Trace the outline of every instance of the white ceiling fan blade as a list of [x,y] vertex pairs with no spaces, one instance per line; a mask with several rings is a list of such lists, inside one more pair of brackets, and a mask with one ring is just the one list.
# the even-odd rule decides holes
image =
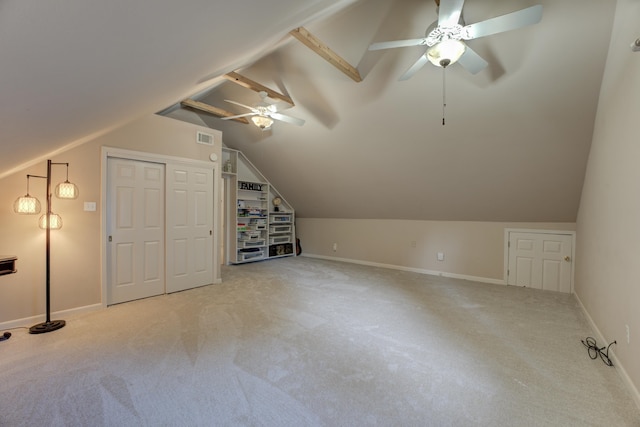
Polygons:
[[438,26],[452,26],[458,24],[458,23],[464,3],[464,0],[441,0],[438,10]]
[[253,112],[252,113],[248,113],[237,115],[232,116],[222,117],[222,120],[229,120],[242,117],[252,116],[258,114]]
[[472,74],[476,74],[481,71],[488,66],[488,63],[474,51],[467,46],[464,53],[457,62],[468,71]]
[[273,112],[277,112],[292,108],[292,105],[287,102],[283,101],[281,101],[274,103],[270,104],[267,108],[271,111]]
[[255,113],[255,108],[245,105],[235,101],[229,100],[224,100],[227,102],[243,107],[252,111]]
[[304,125],[305,121],[305,120],[289,116],[273,112],[275,113],[270,113],[269,116],[274,119],[286,122],[292,124],[300,126]]
[[393,48],[415,46],[426,45],[426,38],[422,38],[418,39],[411,39],[394,41],[382,42],[374,43],[369,46],[368,50],[372,51],[373,50],[377,50]]
[[542,5],[536,5],[531,7],[476,23],[464,27],[463,38],[467,40],[483,37],[490,35],[517,29],[522,27],[540,22],[542,15]]
[[421,55],[419,59],[399,78],[399,82],[400,81],[408,80],[410,78],[428,62],[428,59],[425,52],[425,54]]

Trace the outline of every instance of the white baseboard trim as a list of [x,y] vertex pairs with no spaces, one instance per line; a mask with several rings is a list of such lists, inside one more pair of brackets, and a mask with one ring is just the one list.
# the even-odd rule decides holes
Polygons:
[[[609,356],[613,363],[614,367],[629,390],[634,401],[640,410],[640,392],[627,373],[624,367],[616,356],[614,346],[612,346]],[[574,293],[576,299],[581,309],[588,321],[596,336],[595,339],[600,342],[607,343],[607,341],[595,323],[577,294]]]
[[[0,323],[0,330],[5,330],[28,327],[46,321],[46,314],[34,316]],[[75,315],[98,310],[104,308],[102,303],[90,305],[51,313],[52,320],[57,320],[57,318],[63,318],[71,315]]]
[[391,269],[412,272],[429,275],[445,277],[466,280],[492,284],[506,285],[505,280],[473,276],[424,269],[380,263],[351,259],[303,253],[299,256],[319,259],[371,266]]

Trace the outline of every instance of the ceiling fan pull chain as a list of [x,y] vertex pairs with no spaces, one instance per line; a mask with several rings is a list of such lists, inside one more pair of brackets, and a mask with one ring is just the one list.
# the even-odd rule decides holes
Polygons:
[[445,123],[445,117],[446,97],[446,80],[445,78],[446,68],[443,67],[443,87],[442,91],[443,99],[442,118],[442,124],[444,127]]

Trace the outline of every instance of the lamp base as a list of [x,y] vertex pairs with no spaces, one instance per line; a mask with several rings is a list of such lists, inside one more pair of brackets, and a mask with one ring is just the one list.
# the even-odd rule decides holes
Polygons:
[[38,334],[51,332],[59,329],[65,326],[66,322],[63,320],[54,320],[52,321],[40,323],[33,326],[29,329],[29,334]]

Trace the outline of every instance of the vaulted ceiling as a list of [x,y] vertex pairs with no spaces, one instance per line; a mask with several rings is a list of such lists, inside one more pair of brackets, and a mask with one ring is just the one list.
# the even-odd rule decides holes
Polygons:
[[[428,64],[408,81],[397,81],[425,50],[422,46],[368,52],[372,42],[423,37],[427,27],[437,18],[434,0],[302,1],[298,0],[214,2],[204,0],[143,2],[62,0],[55,2],[8,0],[0,4],[0,48],[4,71],[0,73],[0,111],[2,115],[0,173],[65,144],[76,143],[139,116],[157,111],[171,117],[222,130],[225,145],[243,151],[297,209],[298,215],[308,217],[424,219],[494,221],[575,221],[591,139],[602,74],[609,44],[615,2],[592,0],[517,0],[467,0],[462,16],[470,24],[537,4],[543,4],[543,21],[530,27],[469,41],[469,45],[491,64],[474,76],[455,63],[445,71]],[[295,106],[283,113],[306,120],[304,127],[278,122],[268,131],[181,106],[180,101],[189,98],[239,114],[247,112],[225,98],[254,106],[260,99],[255,92],[221,77],[232,70],[292,98]],[[287,33],[302,25],[358,70],[363,81],[355,82]],[[446,89],[446,108],[443,114],[443,93]]]
[[[359,70],[363,80],[358,84],[295,39],[237,72],[292,97],[296,106],[284,113],[307,120],[303,128],[276,122],[271,131],[262,132],[258,128],[183,109],[171,112],[171,116],[206,124],[223,131],[225,144],[242,151],[256,164],[298,210],[299,215],[311,217],[384,218],[499,221],[575,221],[591,139],[602,73],[609,43],[614,3],[595,1],[467,1],[464,10],[464,21],[473,23],[536,4],[543,4],[543,21],[531,27],[468,42],[491,66],[474,76],[456,64],[447,69],[444,84],[446,91],[445,123],[443,127],[443,70],[428,64],[408,81],[397,80],[426,49],[418,46],[381,51],[366,50],[372,42],[423,37],[427,27],[437,18],[435,2],[426,0],[368,1],[357,3],[328,18],[311,23],[306,28]],[[224,101],[229,98],[252,106],[260,100],[256,93],[227,81],[198,97],[201,101],[239,113],[246,111]]]
[[146,114],[151,114],[209,86],[214,77],[255,60],[277,44],[290,29],[327,14],[354,0],[237,0],[224,2],[212,0],[54,0],[1,0],[0,5],[0,142],[2,149],[0,160],[0,177],[34,158],[70,144],[77,144]]

